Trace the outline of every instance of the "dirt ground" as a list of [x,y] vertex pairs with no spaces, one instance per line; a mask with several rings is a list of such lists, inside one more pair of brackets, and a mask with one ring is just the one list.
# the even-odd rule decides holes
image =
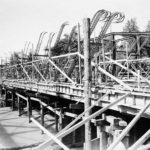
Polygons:
[[[34,146],[48,139],[48,136],[45,134],[41,134],[41,132],[39,128],[33,123],[29,123],[29,120],[26,114],[25,114],[20,117],[19,118],[18,113],[17,111],[13,111],[8,107],[4,107],[6,108],[0,108],[0,149],[6,149],[18,147]],[[49,127],[51,132],[55,134],[55,129],[53,119],[52,117],[51,120],[45,119],[46,123],[50,122],[49,123],[50,125]],[[39,114],[34,112],[36,114],[34,114],[37,118],[39,115]]]
[[[0,108],[0,150],[8,150],[13,148],[13,150],[18,149],[31,150],[34,146],[39,144],[47,140],[48,140],[48,136],[45,134],[41,134],[41,130],[33,123],[29,123],[29,121],[28,117],[26,113],[19,117],[18,115],[18,111],[13,111],[8,107],[3,107],[5,108]],[[45,125],[46,127],[51,133],[56,134],[54,120],[54,118],[49,116],[45,116]],[[40,116],[37,112],[33,112],[33,113],[36,118],[36,119],[40,121]],[[71,148],[71,150],[83,150],[83,148]],[[51,149],[50,146],[49,149]]]

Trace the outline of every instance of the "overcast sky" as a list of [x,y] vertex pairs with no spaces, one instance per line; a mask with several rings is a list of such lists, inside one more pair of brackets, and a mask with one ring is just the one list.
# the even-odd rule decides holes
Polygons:
[[53,32],[57,32],[60,26],[64,21],[68,21],[70,23],[68,27],[67,25],[68,30],[79,21],[82,25],[82,19],[86,17],[92,17],[97,10],[104,9],[108,10],[112,12],[118,11],[120,12],[124,12],[126,18],[123,23],[112,26],[112,31],[121,31],[125,23],[128,19],[136,17],[138,25],[143,31],[146,27],[148,20],[150,20],[150,0],[0,0],[0,57],[5,57],[12,53],[12,51],[21,51],[24,46],[26,41],[30,41],[34,43],[34,48],[38,40],[39,35],[42,31]]

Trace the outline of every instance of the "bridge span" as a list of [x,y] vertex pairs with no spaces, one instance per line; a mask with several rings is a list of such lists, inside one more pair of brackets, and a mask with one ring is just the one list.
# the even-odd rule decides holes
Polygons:
[[[93,19],[84,19],[83,24],[83,37],[81,37],[79,24],[73,27],[68,39],[60,39],[63,30],[68,23],[63,23],[57,36],[55,44],[52,47],[51,44],[54,34],[50,33],[46,48],[44,49],[45,55],[38,54],[46,32],[41,32],[36,49],[28,54],[26,49],[22,52],[20,56],[16,54],[12,56],[9,62],[1,63],[0,72],[0,83],[1,105],[5,106],[9,106],[14,110],[18,110],[20,117],[24,112],[24,108],[27,108],[27,112],[29,117],[29,123],[32,121],[44,132],[51,138],[34,149],[45,149],[54,141],[64,149],[69,150],[68,145],[84,145],[86,150],[114,150],[121,142],[125,149],[133,150],[147,142],[149,137],[150,101],[150,81],[149,77],[150,73],[150,60],[149,55],[150,33],[144,32],[131,33],[121,32],[114,32],[106,34],[110,24],[122,22],[125,16],[120,13],[113,13],[103,10],[99,10],[93,17]],[[44,125],[44,117],[47,113],[55,117],[56,131],[60,131],[55,136],[48,131]],[[92,33],[99,21],[104,23],[99,35],[95,38]],[[32,113],[33,110],[39,111],[41,119],[40,123],[35,119]],[[67,138],[72,138],[69,144]],[[143,136],[146,136],[145,140],[142,140]]]

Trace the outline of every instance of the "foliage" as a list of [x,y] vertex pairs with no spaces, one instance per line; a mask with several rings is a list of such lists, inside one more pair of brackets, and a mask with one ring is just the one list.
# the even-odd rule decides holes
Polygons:
[[123,29],[124,32],[139,32],[139,28],[137,24],[136,18],[131,18],[131,19],[126,22],[128,23],[126,23],[124,28]]
[[150,21],[148,21],[146,28],[145,32],[146,30],[146,32],[150,32]]
[[10,64],[13,65],[18,63],[19,61],[19,56],[17,52],[13,52],[10,57]]

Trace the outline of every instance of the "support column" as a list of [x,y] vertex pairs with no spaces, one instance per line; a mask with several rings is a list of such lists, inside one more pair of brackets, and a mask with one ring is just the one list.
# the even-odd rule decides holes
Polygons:
[[[115,38],[113,34],[113,45],[112,58],[114,60],[116,60],[116,47]],[[113,64],[112,69],[112,75],[116,76],[117,75],[116,72],[116,64]]]
[[2,86],[0,86],[0,97],[2,97]]
[[[85,110],[89,108],[91,104],[91,98],[90,100],[91,90],[91,68],[90,51],[90,20],[89,18],[85,18],[83,21],[83,26],[84,42],[84,58],[85,56],[84,61],[84,96],[85,94],[84,99],[85,105],[84,105],[85,107],[84,108]],[[85,123],[85,150],[91,150],[91,126],[90,121],[89,121]],[[88,113],[85,113],[85,119],[86,119],[90,116],[90,112],[86,112]]]
[[136,36],[137,46],[137,59],[141,58],[140,57],[141,52],[139,51],[141,50],[140,47],[140,37],[138,36]]
[[[63,122],[64,114],[63,107],[60,108],[59,123],[59,131],[60,133],[63,128]],[[62,141],[62,137],[60,140]]]
[[[81,58],[79,56],[79,82],[81,85],[82,81],[82,73],[81,62]],[[80,27],[79,22],[77,28],[78,26],[78,52],[81,53],[81,49],[80,40]]]
[[[74,103],[76,104],[71,104],[69,105],[69,109],[71,109],[73,114],[79,114],[83,109],[84,111],[84,106],[82,104]],[[72,144],[75,145],[76,143],[76,137],[77,133],[76,135],[76,130],[72,132]],[[75,118],[72,118],[72,122],[74,119]],[[81,140],[80,142],[82,142]],[[81,132],[81,134],[82,134],[82,133]],[[81,135],[80,134],[80,136],[81,136]]]
[[7,89],[5,89],[5,101],[4,99],[5,106],[8,106],[8,98]]
[[28,102],[27,100],[28,105],[27,103],[28,107],[28,113],[29,119],[29,123],[32,121],[30,120],[32,115],[32,109],[31,100],[29,96],[28,97]]
[[[44,109],[45,109],[43,105],[41,103],[41,124],[44,128]],[[43,130],[42,133],[43,134],[44,134]]]
[[63,117],[63,108],[61,106],[60,110],[59,121],[59,130],[60,132],[63,128],[63,119],[62,121]]
[[[140,37],[138,36],[136,36],[136,43],[137,41],[136,48],[136,54],[135,59],[140,59],[140,53],[141,55],[140,48]],[[137,70],[141,69],[138,67],[140,66],[141,66],[140,62],[137,62],[139,63],[135,63],[137,64],[135,65]],[[138,65],[139,65],[139,66],[138,66]]]
[[15,93],[16,92],[12,91],[12,109],[14,112],[15,108]]
[[56,128],[56,132],[58,132],[58,116],[56,112],[57,106],[57,102],[55,102],[54,106],[55,104],[55,122]]
[[[103,39],[101,40],[102,44],[102,53],[103,59],[102,57],[103,65],[103,69],[106,70],[105,57],[105,51],[104,40]],[[102,82],[106,82],[106,75],[104,74],[102,74]]]
[[99,150],[107,150],[108,140],[107,134],[106,131],[106,126],[107,126],[111,125],[106,121],[106,118],[104,114],[103,113],[102,119],[96,120],[97,132],[97,134],[100,139]]
[[21,100],[19,96],[17,96],[18,102],[18,106],[19,116],[21,116]]

